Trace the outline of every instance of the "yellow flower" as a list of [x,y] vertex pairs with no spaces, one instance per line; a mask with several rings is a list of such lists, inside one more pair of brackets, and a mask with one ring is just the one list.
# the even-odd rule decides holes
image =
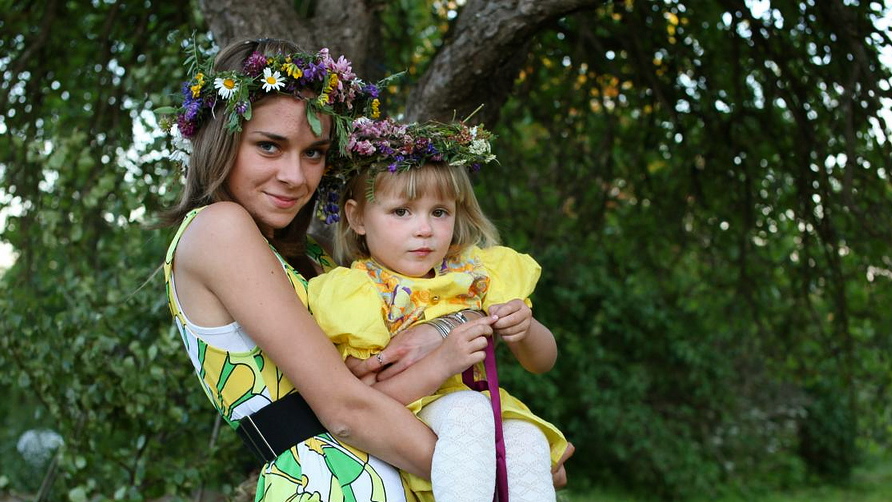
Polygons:
[[203,73],[198,72],[195,77],[196,84],[191,86],[190,89],[192,93],[192,98],[198,98],[204,82],[204,77]]
[[302,77],[302,70],[292,63],[287,63],[282,65],[282,68],[286,73],[289,76],[296,79]]
[[371,114],[372,118],[375,119],[379,118],[380,114],[380,103],[379,99],[375,98],[372,102],[371,109],[372,107]]

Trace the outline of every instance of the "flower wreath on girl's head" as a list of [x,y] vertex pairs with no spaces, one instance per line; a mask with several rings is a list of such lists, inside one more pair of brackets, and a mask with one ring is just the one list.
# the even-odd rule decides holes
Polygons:
[[[305,101],[307,119],[314,134],[321,135],[322,128],[318,113],[332,117],[332,132],[335,139],[335,154],[344,153],[353,120],[359,116],[379,117],[379,89],[386,81],[368,85],[352,72],[351,62],[341,55],[336,61],[325,47],[315,54],[298,52],[290,53],[266,54],[256,51],[249,55],[240,70],[226,70],[216,71],[213,67],[213,58],[203,58],[193,40],[186,62],[190,79],[183,83],[178,98],[180,106],[157,108],[155,113],[168,117],[161,124],[172,133],[173,152],[171,157],[187,167],[192,150],[191,140],[205,123],[218,115],[222,117],[229,132],[241,131],[243,122],[252,118],[252,103],[265,96],[274,93],[293,96]],[[337,183],[332,169],[328,169],[321,184],[328,186]]]
[[[384,171],[401,172],[424,166],[428,162],[441,162],[451,166],[465,168],[472,172],[479,170],[481,166],[497,159],[491,152],[490,140],[494,138],[493,134],[481,126],[469,126],[462,121],[455,121],[447,123],[432,121],[421,123],[402,124],[392,119],[373,120],[366,117],[354,119],[352,131],[347,140],[346,153],[333,156],[331,163],[338,177],[345,180],[367,169],[373,174]],[[338,221],[338,194],[327,187],[320,195],[319,217],[328,223]]]

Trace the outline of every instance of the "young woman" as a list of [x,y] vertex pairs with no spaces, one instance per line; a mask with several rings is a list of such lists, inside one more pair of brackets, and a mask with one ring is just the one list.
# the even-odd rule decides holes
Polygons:
[[[303,54],[291,43],[273,40],[245,40],[222,49],[212,66],[195,67],[183,87],[182,105],[176,111],[176,126],[191,148],[183,195],[166,216],[166,222],[179,226],[166,257],[165,271],[170,308],[203,388],[212,403],[264,463],[257,489],[257,500],[270,501],[306,499],[376,501],[406,500],[396,467],[428,479],[435,440],[434,434],[400,403],[381,392],[368,388],[348,370],[337,351],[306,309],[306,279],[333,265],[324,252],[306,235],[316,192],[325,172],[327,152],[340,148],[339,138],[331,136],[337,122],[348,125],[353,116],[376,107],[375,90],[357,79],[346,59],[333,60],[326,50]],[[483,318],[456,328],[450,336],[472,342],[492,333],[491,319]],[[404,359],[417,359],[405,345],[392,351]],[[457,372],[465,363],[453,365]]]
[[[492,500],[496,482],[496,440],[492,406],[488,397],[467,387],[454,367],[470,365],[486,345],[485,339],[454,337],[449,329],[467,322],[465,312],[484,310],[497,319],[491,327],[526,370],[537,374],[550,370],[558,351],[552,333],[532,316],[529,299],[541,271],[533,258],[497,244],[497,231],[479,208],[467,172],[491,160],[487,131],[460,123],[403,125],[390,121],[357,120],[342,171],[353,169],[342,198],[342,216],[335,244],[336,255],[344,261],[353,260],[351,268],[337,268],[309,281],[309,305],[317,321],[346,358],[376,358],[396,333],[422,322],[439,328],[444,339],[441,355],[421,360],[397,376],[382,381],[369,377],[366,382],[410,407],[439,436],[433,457],[432,496],[439,502]],[[555,500],[551,471],[567,448],[567,442],[556,427],[536,416],[522,403],[500,388],[508,493],[512,502]],[[427,483],[409,477],[411,489],[422,494],[431,488]]]

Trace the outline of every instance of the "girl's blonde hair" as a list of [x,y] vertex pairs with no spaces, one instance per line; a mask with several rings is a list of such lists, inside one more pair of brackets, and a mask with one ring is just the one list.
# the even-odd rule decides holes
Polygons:
[[364,236],[357,234],[349,225],[345,212],[346,200],[356,200],[356,211],[363,212],[375,193],[396,193],[413,201],[428,194],[456,201],[455,227],[448,257],[456,256],[470,246],[474,245],[485,248],[499,244],[498,228],[484,215],[475,194],[466,168],[451,166],[442,162],[429,162],[420,167],[397,172],[379,171],[370,179],[370,170],[366,169],[350,178],[345,185],[340,201],[340,218],[335,236],[334,251],[336,262],[347,264],[354,260],[370,258],[370,254]]

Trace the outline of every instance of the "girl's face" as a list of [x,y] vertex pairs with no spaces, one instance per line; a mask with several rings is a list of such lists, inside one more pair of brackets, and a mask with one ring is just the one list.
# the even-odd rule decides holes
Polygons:
[[313,195],[320,181],[325,168],[327,152],[330,146],[330,117],[322,115],[323,133],[321,137],[314,136],[306,117],[305,102],[289,96],[277,95],[268,97],[254,104],[252,118],[244,123],[235,163],[225,182],[227,189],[235,201],[247,209],[265,236],[271,237],[274,230],[287,226]]
[[454,199],[445,198],[432,190],[413,200],[402,194],[401,189],[375,189],[374,201],[366,201],[364,209],[360,210],[356,200],[347,200],[345,210],[351,228],[360,235],[364,235],[371,257],[381,265],[397,273],[411,277],[433,277],[434,267],[440,264],[447,254],[452,240],[455,222],[456,204]]

